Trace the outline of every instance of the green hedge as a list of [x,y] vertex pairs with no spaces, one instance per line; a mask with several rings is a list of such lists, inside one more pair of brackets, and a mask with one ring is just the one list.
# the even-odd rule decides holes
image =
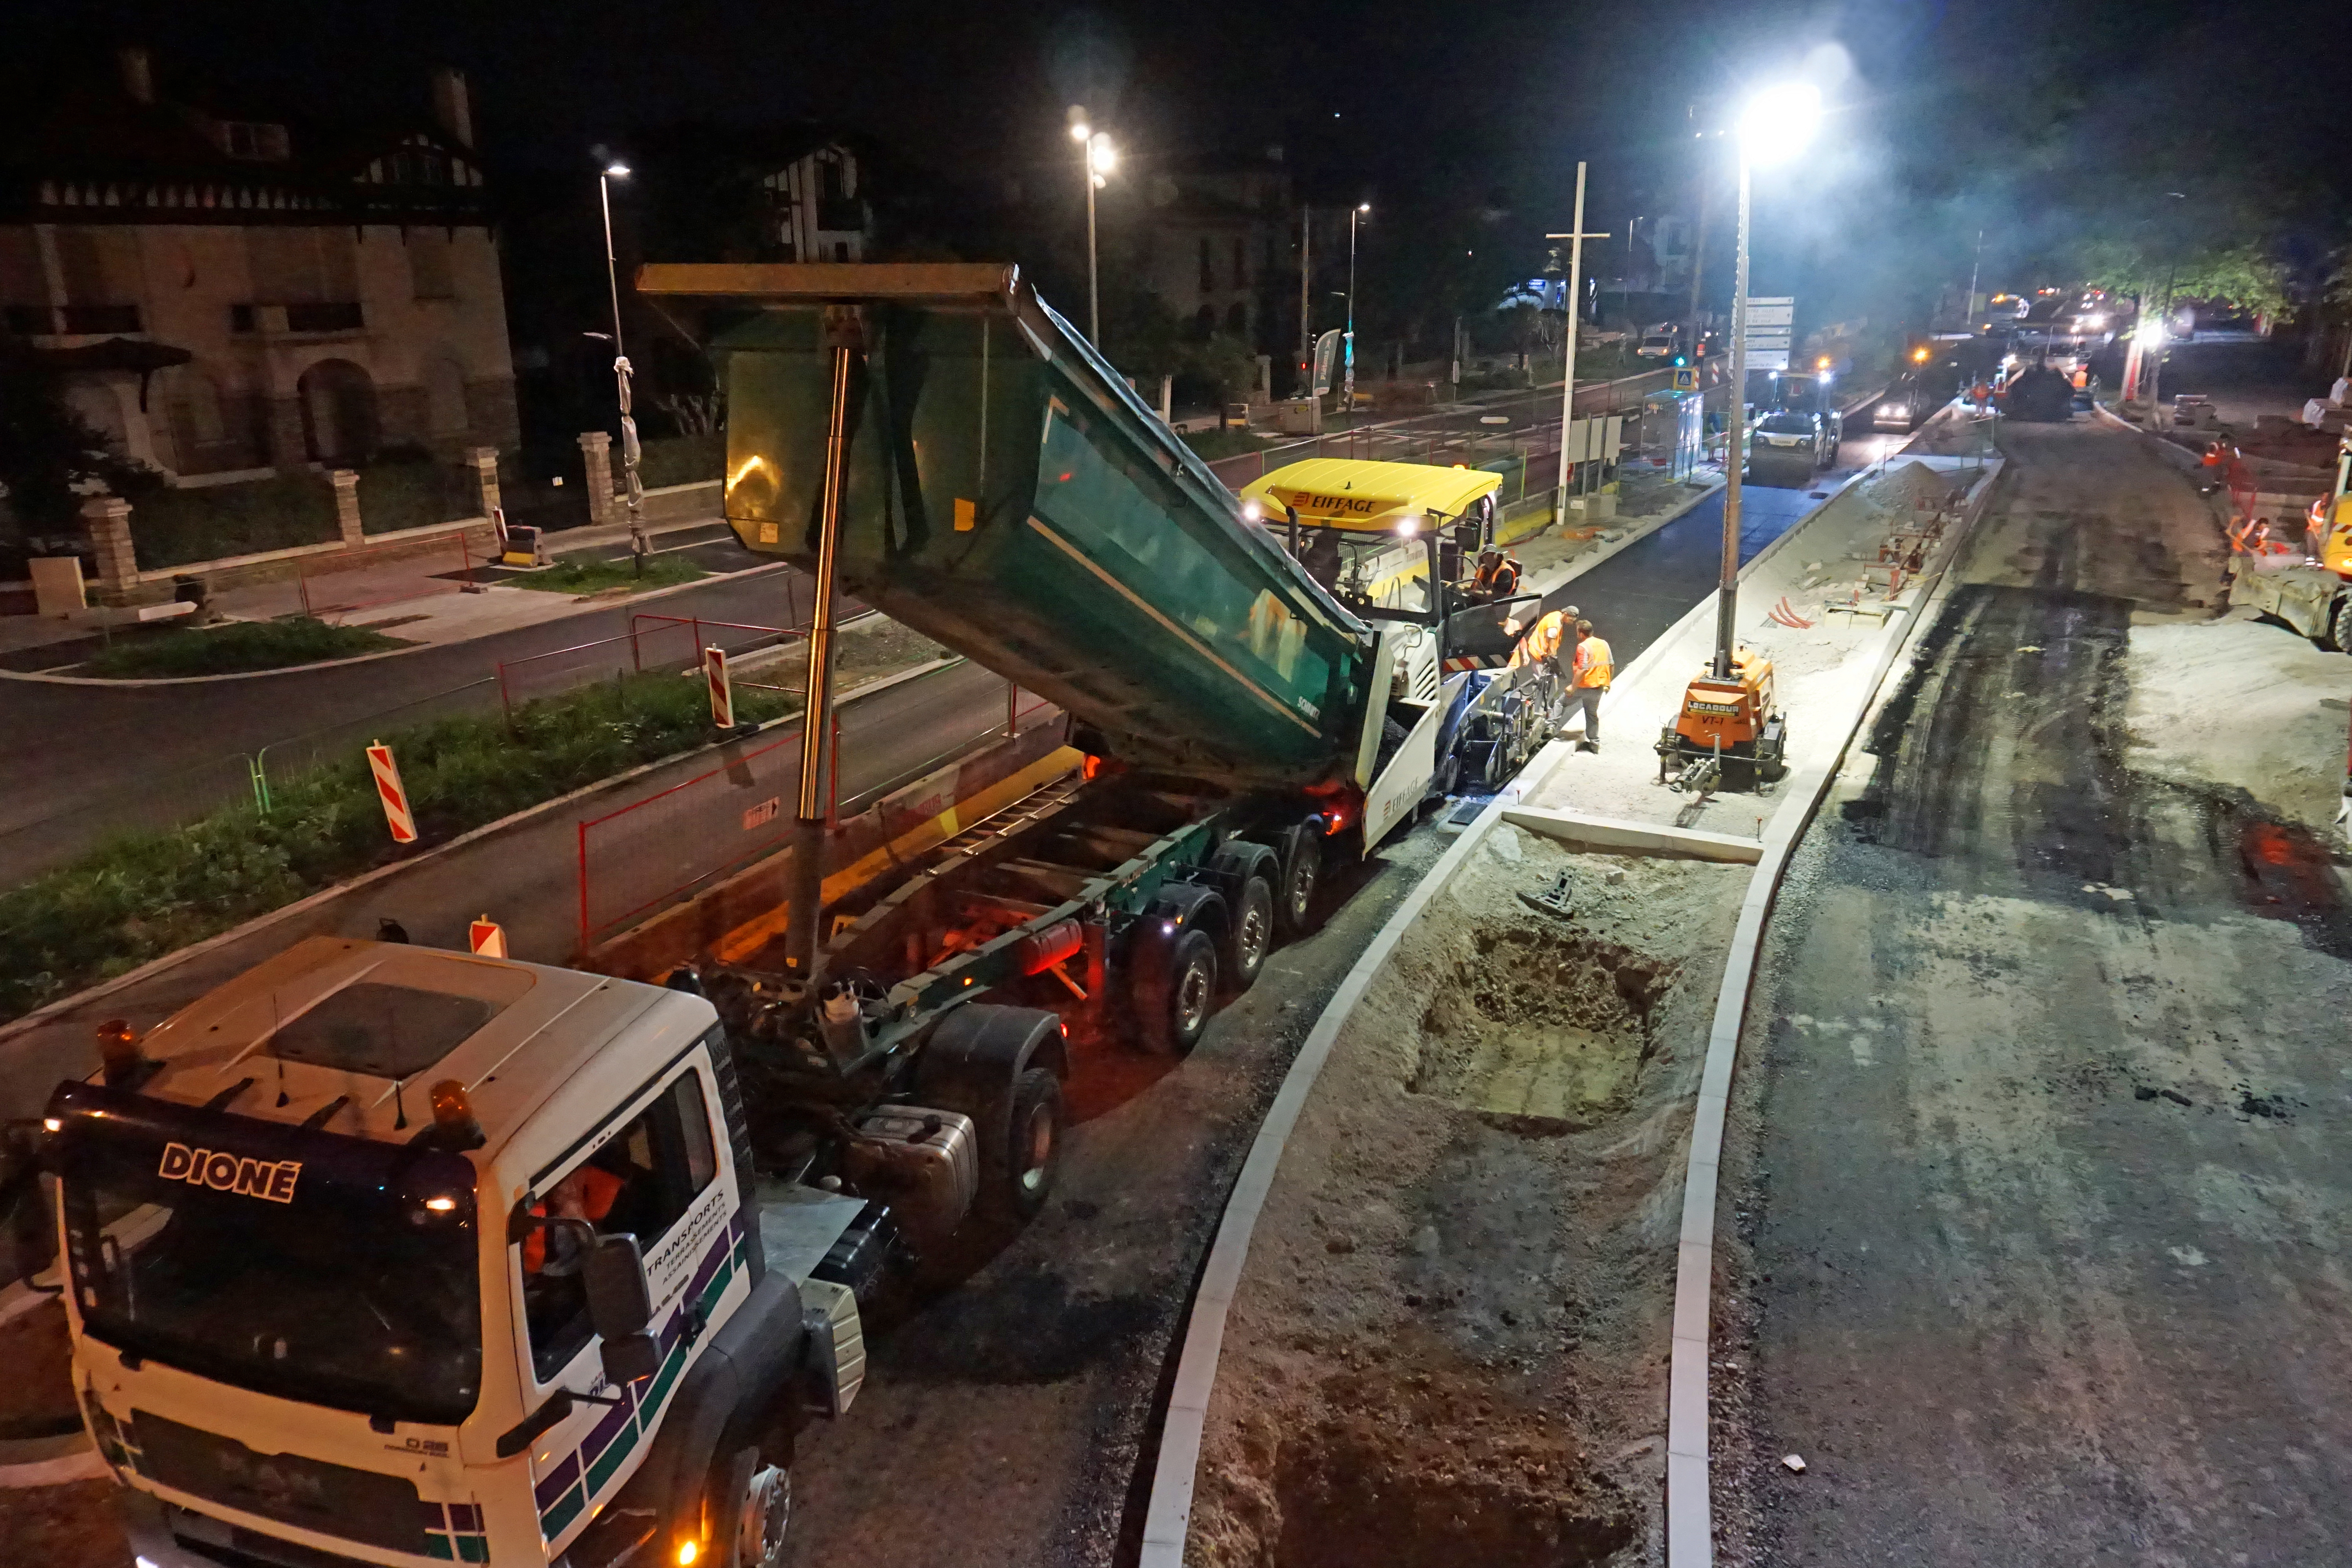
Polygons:
[[359,470],[357,495],[363,533],[375,534],[436,524],[480,514],[478,496],[469,474],[450,464],[425,459],[379,462]]
[[214,626],[179,626],[155,632],[121,636],[86,663],[86,672],[101,677],[129,679],[187,677],[272,669],[410,646],[403,641],[362,627],[331,625],[299,615],[273,620],[232,622]]
[[142,569],[152,570],[228,557],[332,542],[339,536],[331,486],[323,475],[301,470],[235,484],[154,490],[134,501],[130,520],[137,561]]
[[[726,436],[720,432],[649,439],[641,442],[640,480],[646,489],[720,479],[725,472]],[[616,483],[620,482],[618,446],[614,452]]]
[[[0,1022],[247,921],[394,857],[371,777],[355,742],[346,760],[272,784],[273,810],[265,817],[248,802],[223,807],[172,833],[125,837],[0,896]],[[652,672],[523,705],[510,734],[496,712],[445,720],[388,732],[425,842],[429,845],[638,765],[682,752],[710,738],[708,700],[702,681]],[[797,708],[797,698],[741,689],[737,715],[758,721]]]

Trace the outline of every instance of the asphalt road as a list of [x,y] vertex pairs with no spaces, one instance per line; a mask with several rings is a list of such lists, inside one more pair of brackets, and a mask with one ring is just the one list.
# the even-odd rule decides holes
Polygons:
[[2207,619],[2221,602],[2217,528],[2186,483],[2124,433],[2084,423],[2007,429],[2012,472],[1915,668],[1871,732],[1872,774],[1834,795],[1799,851],[1767,951],[1741,1088],[1748,1179],[1723,1215],[1750,1247],[1738,1309],[1753,1339],[1717,1352],[1745,1423],[1719,1421],[1718,1511],[1736,1524],[1723,1562],[1916,1568],[2021,1564],[2301,1565],[2352,1561],[2352,1405],[2344,1215],[2352,1209],[2346,1019],[2352,1016],[2352,908],[2326,848],[2242,791],[2185,785],[2136,768],[2126,719],[2134,627]]
[[[467,642],[429,647],[365,663],[189,685],[111,689],[0,679],[0,732],[19,742],[0,748],[0,887],[62,862],[110,833],[171,825],[247,789],[247,755],[321,731],[339,743],[363,744],[369,737],[342,731],[379,717],[387,727],[496,705],[499,690],[486,681],[499,662],[625,635],[632,612],[646,611],[758,625],[790,625],[789,609],[811,602],[804,578],[787,603],[788,568],[775,566],[695,584],[649,603],[625,603]],[[560,663],[589,678],[631,668],[625,644]]]

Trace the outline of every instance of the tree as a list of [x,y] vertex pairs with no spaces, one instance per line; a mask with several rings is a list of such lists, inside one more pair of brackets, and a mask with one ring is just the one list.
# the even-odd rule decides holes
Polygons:
[[136,496],[158,486],[161,475],[124,456],[110,437],[93,427],[64,400],[61,377],[28,346],[14,339],[0,338],[0,486],[5,488],[6,506],[23,534],[68,531],[78,525],[79,488],[96,482],[119,495]]

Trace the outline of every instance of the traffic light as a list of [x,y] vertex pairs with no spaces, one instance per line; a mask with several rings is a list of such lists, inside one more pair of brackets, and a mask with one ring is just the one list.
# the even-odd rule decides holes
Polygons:
[[1677,353],[1673,359],[1673,365],[1677,368],[1686,368],[1689,363],[1687,356]]

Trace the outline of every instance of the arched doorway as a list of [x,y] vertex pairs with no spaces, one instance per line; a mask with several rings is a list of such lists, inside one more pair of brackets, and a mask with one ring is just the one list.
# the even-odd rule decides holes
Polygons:
[[337,467],[349,467],[366,462],[379,444],[375,391],[366,370],[346,360],[324,360],[304,370],[298,383],[306,449],[310,459]]

